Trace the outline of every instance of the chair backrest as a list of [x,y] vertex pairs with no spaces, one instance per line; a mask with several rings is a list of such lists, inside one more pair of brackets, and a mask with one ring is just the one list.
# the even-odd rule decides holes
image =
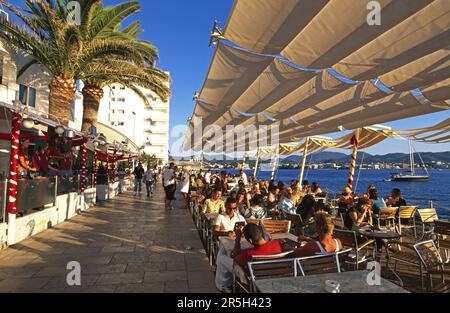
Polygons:
[[297,267],[295,259],[280,259],[278,260],[269,260],[254,262],[249,262],[248,265],[250,276],[253,281],[260,279],[280,278],[289,277],[297,277]]
[[426,270],[433,269],[443,264],[442,258],[436,245],[433,240],[421,242],[414,245],[414,249],[416,252],[420,260],[424,266]]
[[344,247],[352,248],[353,249],[357,248],[357,238],[356,233],[355,231],[345,230],[335,229],[333,235],[336,239],[339,239]]
[[399,210],[399,218],[402,219],[410,219],[414,218],[417,208],[418,207],[413,206],[409,207],[405,206],[406,207],[400,207]]
[[325,255],[320,255],[308,257],[300,258],[296,258],[298,269],[298,275],[306,276],[307,275],[314,275],[330,273],[341,273],[341,264],[351,251],[351,249],[348,249],[341,252]]
[[302,226],[303,222],[301,215],[297,214],[288,214],[290,213],[286,214],[286,219],[289,221],[291,221],[291,227],[294,228]]
[[280,233],[289,233],[291,228],[291,221],[279,221],[265,220],[263,223],[266,231],[271,234]]
[[288,257],[292,252],[293,251],[289,251],[274,255],[253,255],[251,261],[252,262],[264,261],[273,260],[283,259],[287,259]]
[[450,236],[450,221],[436,220],[434,223],[435,226],[434,229],[435,234],[443,236]]
[[422,223],[432,223],[439,219],[436,209],[432,208],[428,209],[419,209],[418,212],[419,215]]
[[381,208],[379,214],[379,219],[394,219],[396,216],[396,214],[399,209],[400,208]]
[[255,219],[248,219],[247,222],[249,224],[254,224],[258,226],[261,224],[261,220]]

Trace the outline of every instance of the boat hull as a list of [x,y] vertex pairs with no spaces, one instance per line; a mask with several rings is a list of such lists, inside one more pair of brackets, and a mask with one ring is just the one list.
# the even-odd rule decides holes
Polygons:
[[392,183],[393,182],[422,182],[429,181],[429,176],[395,176],[391,178]]

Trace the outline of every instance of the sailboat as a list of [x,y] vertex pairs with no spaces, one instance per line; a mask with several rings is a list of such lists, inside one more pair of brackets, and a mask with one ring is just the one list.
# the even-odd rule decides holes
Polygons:
[[409,171],[402,173],[393,174],[391,177],[391,181],[394,182],[411,182],[424,181],[428,181],[430,177],[422,158],[421,157],[419,153],[418,154],[420,159],[421,159],[423,167],[426,173],[426,175],[420,175],[416,174],[415,166],[414,151],[413,145],[411,140],[409,140],[410,160],[410,171]]

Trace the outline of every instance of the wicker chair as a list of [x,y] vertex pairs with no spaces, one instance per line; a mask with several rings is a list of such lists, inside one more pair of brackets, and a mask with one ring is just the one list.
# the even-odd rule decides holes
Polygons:
[[[427,277],[427,292],[439,292],[450,293],[450,285],[447,285],[445,278],[445,275],[450,275],[450,269],[446,268],[438,249],[434,241],[431,240],[423,242],[414,245],[414,249],[416,252],[424,269],[425,273]],[[441,281],[438,285],[434,285],[433,275],[440,275]]]

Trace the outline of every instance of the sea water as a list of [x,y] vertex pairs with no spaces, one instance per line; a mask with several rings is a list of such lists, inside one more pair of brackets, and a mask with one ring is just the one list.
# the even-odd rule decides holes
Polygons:
[[[364,193],[370,184],[374,184],[377,188],[381,196],[388,197],[393,188],[399,188],[402,192],[405,199],[408,205],[416,205],[421,208],[428,208],[431,200],[438,211],[440,217],[446,218],[450,218],[450,170],[430,170],[430,180],[427,182],[389,182],[384,180],[389,179],[396,170],[357,170],[355,174],[355,180],[354,185],[356,193]],[[306,170],[304,179],[309,181],[309,183],[318,182],[321,188],[332,196],[336,193],[341,191],[347,185],[348,175],[348,170]],[[299,170],[281,169],[276,172],[276,181],[282,181],[289,185],[292,180],[298,180],[299,174]],[[266,171],[258,171],[258,179],[270,179],[271,173]],[[239,170],[227,170],[227,173],[234,174],[238,174]],[[253,175],[253,170],[246,171],[247,175]]]

